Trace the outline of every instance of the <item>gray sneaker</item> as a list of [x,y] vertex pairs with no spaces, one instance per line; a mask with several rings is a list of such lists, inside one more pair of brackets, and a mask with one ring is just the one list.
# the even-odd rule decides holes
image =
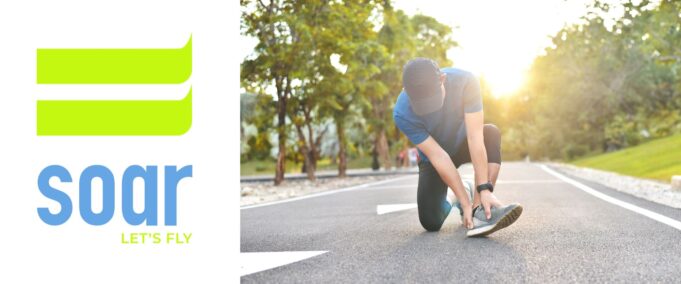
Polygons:
[[473,214],[473,218],[474,228],[467,231],[467,236],[472,237],[485,236],[510,225],[518,219],[524,208],[519,204],[515,203],[500,207],[491,207],[491,218],[487,221],[484,210],[481,205],[474,209]]

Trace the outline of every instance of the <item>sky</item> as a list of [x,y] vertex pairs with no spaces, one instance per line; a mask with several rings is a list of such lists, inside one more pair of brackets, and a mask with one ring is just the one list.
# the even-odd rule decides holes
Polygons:
[[586,14],[586,4],[593,1],[577,0],[550,0],[492,1],[488,0],[476,1],[448,1],[420,0],[416,1],[396,0],[394,6],[411,15],[419,13],[436,18],[440,22],[446,24],[453,28],[452,38],[459,43],[459,47],[450,50],[447,55],[455,67],[471,71],[477,75],[482,76],[491,87],[493,95],[498,97],[511,94],[523,84],[527,71],[535,57],[543,53],[544,49],[552,44],[549,36],[556,34],[565,24],[577,23],[580,17]]
[[[586,5],[592,0],[479,0],[475,1],[447,0],[394,0],[394,6],[410,15],[421,13],[435,18],[440,22],[448,25],[453,28],[452,38],[460,45],[448,51],[448,58],[453,61],[453,66],[470,71],[484,79],[492,89],[492,94],[497,97],[513,94],[524,82],[526,73],[535,57],[543,53],[544,49],[551,45],[550,36],[556,34],[564,25],[578,22],[580,17],[586,14]],[[247,57],[256,43],[254,39],[241,36],[241,58]]]

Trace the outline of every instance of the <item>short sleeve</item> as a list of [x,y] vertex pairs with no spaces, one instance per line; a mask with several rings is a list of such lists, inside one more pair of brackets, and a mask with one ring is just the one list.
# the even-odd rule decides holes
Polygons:
[[471,74],[468,79],[464,88],[463,98],[464,104],[464,109],[465,113],[472,113],[481,111],[483,109],[483,105],[482,101],[480,84],[478,80],[475,76]]
[[409,120],[402,117],[398,114],[394,114],[394,120],[396,125],[408,138],[413,144],[417,145],[425,141],[429,136],[429,134],[424,127],[418,125],[414,122]]

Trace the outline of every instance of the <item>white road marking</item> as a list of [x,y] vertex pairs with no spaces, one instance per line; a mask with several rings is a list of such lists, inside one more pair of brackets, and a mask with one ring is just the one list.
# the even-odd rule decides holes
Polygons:
[[417,204],[415,203],[410,203],[408,204],[389,204],[377,205],[377,214],[380,215],[389,213],[417,208]]
[[241,265],[240,270],[240,276],[244,276],[250,274],[270,269],[289,264],[326,253],[327,251],[285,251],[283,252],[245,252],[240,253],[240,261]]
[[543,170],[567,183],[568,183],[580,189],[585,192],[590,194],[605,201],[642,215],[654,220],[672,227],[678,230],[681,230],[681,222],[643,208],[634,205],[614,198],[604,194],[590,187],[565,176],[549,168],[545,165],[539,165]]
[[419,186],[416,184],[413,184],[409,185],[402,185],[390,186],[386,186],[372,187],[372,190],[392,189],[396,189],[411,188],[415,189]]
[[403,177],[399,177],[392,179],[363,184],[346,188],[322,192],[320,193],[312,194],[283,200],[260,204],[244,206],[240,208],[242,210],[261,207],[279,204],[296,201],[317,197],[322,196],[344,192],[361,189],[378,185],[397,181],[409,178],[413,178],[417,176],[409,175]]
[[[563,181],[554,179],[547,179],[543,180],[498,180],[496,184],[535,184],[556,183],[563,183]],[[408,185],[402,185],[388,186],[384,186],[372,187],[372,190],[391,189],[395,189],[412,188],[416,189],[418,186],[418,184],[412,184]]]
[[551,180],[499,180],[498,179],[497,184],[534,184],[553,183],[562,183],[562,181],[553,179],[549,179]]

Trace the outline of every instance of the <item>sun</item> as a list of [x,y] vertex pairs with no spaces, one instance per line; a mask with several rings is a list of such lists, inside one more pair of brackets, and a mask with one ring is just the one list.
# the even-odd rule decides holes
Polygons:
[[[417,1],[395,0],[395,5],[411,14],[421,13],[431,16],[452,27],[452,37],[459,45],[446,52],[454,67],[473,72],[477,76],[484,77],[494,97],[503,97],[517,93],[525,82],[527,72],[535,58],[543,53],[544,49],[552,44],[551,37],[566,25],[579,22],[586,13],[586,5],[594,1],[590,0],[523,0],[521,4],[516,1],[451,1],[421,0]],[[495,9],[490,9],[491,4]]]
[[515,68],[511,70],[503,70],[506,68],[499,68],[494,70],[485,70],[481,71],[487,85],[490,87],[492,95],[496,98],[498,98],[515,94],[523,84],[525,80],[523,72],[521,72]]

